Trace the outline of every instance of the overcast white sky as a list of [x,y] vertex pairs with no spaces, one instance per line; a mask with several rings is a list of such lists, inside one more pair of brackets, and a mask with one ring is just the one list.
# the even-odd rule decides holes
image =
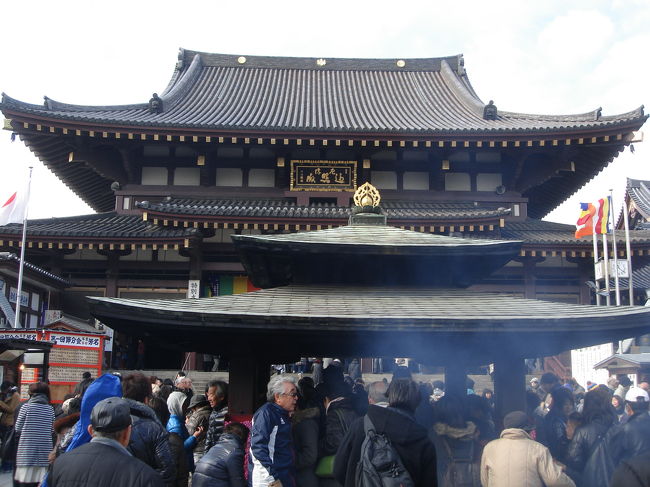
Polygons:
[[[153,92],[161,92],[171,76],[179,47],[210,52],[250,55],[393,58],[434,57],[463,53],[469,78],[482,100],[493,99],[500,110],[536,113],[583,113],[602,106],[604,115],[626,112],[650,101],[650,2],[646,0],[548,0],[541,2],[511,1],[340,1],[316,2],[294,1],[117,1],[102,4],[86,1],[32,1],[3,3],[3,23],[0,50],[0,90],[17,99],[40,104],[44,95],[61,102],[96,105],[147,102]],[[8,130],[0,133],[0,199],[5,200],[20,184],[30,164],[34,166],[30,218],[84,214],[92,211],[41,164],[18,139],[12,144]],[[603,197],[611,187],[619,204],[627,177],[650,180],[650,150],[647,143],[635,144],[635,154],[627,150],[599,176],[549,216],[548,220],[575,223],[578,203]]]

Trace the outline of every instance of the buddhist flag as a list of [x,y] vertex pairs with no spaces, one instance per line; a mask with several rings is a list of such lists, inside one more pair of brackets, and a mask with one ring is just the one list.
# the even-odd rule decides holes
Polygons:
[[597,214],[597,208],[593,204],[589,203],[580,203],[581,211],[580,215],[577,221],[576,226],[575,238],[580,238],[584,236],[588,236],[593,234],[594,221]]
[[25,191],[17,191],[12,194],[4,203],[0,209],[0,226],[12,223],[23,223],[25,215],[27,200]]
[[605,197],[607,198],[599,199],[596,205],[597,209],[597,213],[595,219],[594,225],[596,234],[606,234],[610,232],[610,197]]

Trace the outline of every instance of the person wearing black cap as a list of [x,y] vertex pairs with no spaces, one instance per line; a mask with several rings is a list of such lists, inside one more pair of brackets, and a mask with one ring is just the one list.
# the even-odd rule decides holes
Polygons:
[[131,418],[129,405],[123,398],[111,397],[97,403],[91,413],[91,425],[87,428],[92,437],[90,442],[63,454],[54,462],[48,482],[51,487],[75,486],[102,487],[124,486],[143,487],[164,487],[163,479],[149,466],[132,456],[126,448],[129,442],[131,431]]
[[507,414],[504,418],[504,428],[499,439],[492,441],[485,446],[481,461],[481,483],[483,487],[515,487],[522,486],[575,487],[574,483],[553,460],[548,448],[535,441],[529,436],[528,431],[533,429],[526,414],[522,411],[515,411]]

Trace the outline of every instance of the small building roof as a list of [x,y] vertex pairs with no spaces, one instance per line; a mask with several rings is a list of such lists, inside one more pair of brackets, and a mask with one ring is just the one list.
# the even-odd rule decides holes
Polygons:
[[637,354],[615,354],[601,361],[594,365],[594,369],[611,368],[615,369],[618,368],[628,368],[632,367],[635,368],[650,367],[650,353],[639,353]]
[[181,50],[171,81],[159,97],[163,110],[150,110],[149,103],[114,106],[86,106],[61,103],[46,97],[43,105],[28,104],[3,95],[0,109],[56,119],[107,125],[188,128],[289,134],[294,133],[370,134],[375,133],[406,134],[434,134],[545,133],[604,128],[646,120],[642,107],[620,115],[602,116],[600,108],[586,113],[573,115],[539,115],[500,111],[494,119],[484,118],[485,103],[477,96],[469,81],[462,56],[421,59],[329,59],[230,55]]
[[648,332],[650,328],[650,307],[600,307],[524,299],[503,294],[473,292],[468,290],[405,287],[287,286],[236,295],[210,298],[176,300],[132,299],[89,297],[92,314],[112,328],[132,334],[144,334],[163,343],[200,350],[221,350],[226,353],[243,344],[261,355],[291,348],[296,353],[312,353],[317,356],[329,353],[344,355],[348,351],[369,353],[373,356],[404,354],[436,360],[462,355],[473,363],[485,363],[504,353],[520,357],[550,355],[569,348],[579,348]]
[[43,327],[44,329],[70,331],[76,331],[86,333],[101,334],[101,335],[105,334],[105,331],[97,329],[96,327],[86,321],[79,318],[63,314],[61,316],[47,323]]

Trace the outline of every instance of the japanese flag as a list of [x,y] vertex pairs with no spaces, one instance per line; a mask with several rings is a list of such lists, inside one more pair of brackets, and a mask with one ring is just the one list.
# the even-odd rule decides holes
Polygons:
[[17,191],[12,194],[4,203],[0,209],[0,225],[6,225],[10,223],[22,223],[25,217],[27,202],[26,191]]

